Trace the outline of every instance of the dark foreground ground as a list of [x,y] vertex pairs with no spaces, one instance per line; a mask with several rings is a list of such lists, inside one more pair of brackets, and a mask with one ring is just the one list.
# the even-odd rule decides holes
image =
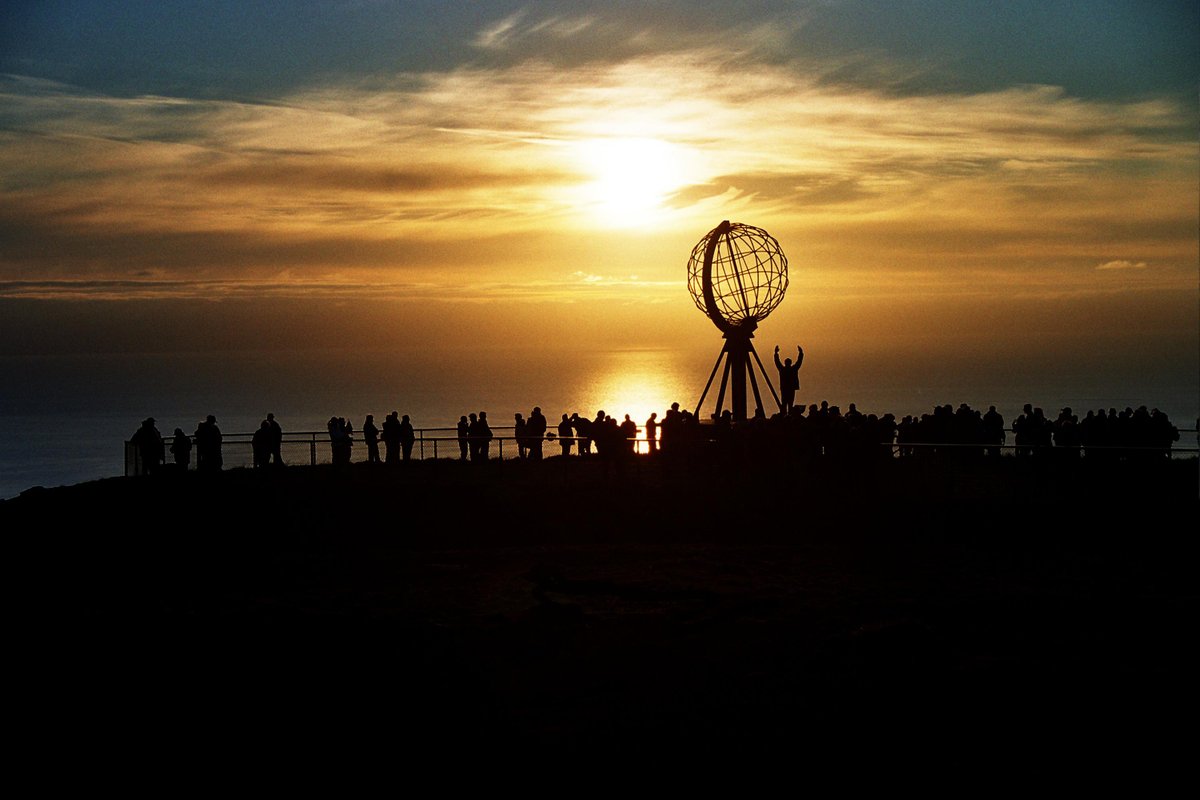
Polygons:
[[17,622],[8,657],[30,734],[64,747],[112,747],[138,753],[196,747],[267,749],[291,742],[342,742],[415,758],[505,751],[540,760],[548,754],[605,754],[612,757],[811,758],[829,747],[862,754],[902,748],[939,760],[964,750],[1017,760],[1082,745],[1100,762],[1141,750],[1166,763],[1189,750],[1197,709],[1197,460],[1141,465],[1021,464],[1008,457],[964,467],[889,463],[875,469],[649,464],[622,469],[578,460],[475,465],[444,461],[386,469],[311,467],[107,480],[59,489],[35,489],[0,506]]

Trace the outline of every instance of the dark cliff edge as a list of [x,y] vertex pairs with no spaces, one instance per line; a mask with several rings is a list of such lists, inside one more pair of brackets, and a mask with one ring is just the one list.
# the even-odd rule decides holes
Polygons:
[[962,747],[1000,741],[1085,741],[1105,752],[1148,745],[1169,753],[1166,722],[1196,712],[1197,459],[1098,463],[1005,459],[888,461],[871,464],[747,464],[716,460],[603,462],[576,459],[496,463],[416,462],[393,468],[298,467],[109,479],[69,487],[31,490],[0,504],[16,618],[14,661],[31,704],[27,724],[101,742],[112,719],[136,722],[141,747],[153,747],[159,731],[185,738],[219,725],[227,742],[353,739],[392,721],[369,745],[421,731],[405,752],[526,750],[586,753],[774,754],[813,744]]

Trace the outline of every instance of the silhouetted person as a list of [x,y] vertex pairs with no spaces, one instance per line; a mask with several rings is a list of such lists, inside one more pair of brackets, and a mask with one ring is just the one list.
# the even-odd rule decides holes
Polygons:
[[181,428],[176,428],[174,432],[174,437],[170,448],[177,470],[186,471],[189,467],[191,458],[192,444],[190,437],[187,436]]
[[632,455],[636,452],[638,427],[629,414],[625,414],[624,419],[619,426],[624,445],[623,450],[627,455]]
[[493,433],[487,419],[487,415],[485,411],[480,411],[478,415],[477,425],[477,429],[479,444],[479,459],[486,462],[490,456],[490,442],[493,437]]
[[469,418],[467,432],[468,430],[468,438],[470,461],[480,460],[480,445],[481,431],[479,426],[477,413],[471,412],[468,416]]
[[269,412],[265,417],[270,429],[270,456],[272,461],[275,466],[284,466],[281,454],[281,449],[283,434],[281,427],[275,418],[274,414]]
[[373,415],[367,414],[362,429],[364,441],[367,448],[367,459],[368,463],[376,464],[380,463],[379,449],[378,445],[379,435],[379,430],[373,420]]
[[385,446],[385,464],[398,464],[400,445],[399,416],[397,411],[393,411],[386,417],[382,427],[382,436]]
[[611,438],[606,423],[606,414],[603,410],[599,410],[596,416],[590,423],[589,427],[591,440],[595,447],[597,456],[604,456],[612,454]]
[[253,467],[257,469],[266,467],[270,462],[273,446],[273,438],[270,424],[268,420],[262,420],[259,429],[254,432],[251,442],[252,450]]
[[412,451],[415,440],[415,432],[408,415],[403,415],[400,422],[399,430],[400,442],[402,450],[402,460],[407,461],[411,460]]
[[657,428],[658,430],[657,412],[652,412],[644,425],[647,443],[647,455],[654,455],[657,450]]
[[165,461],[165,453],[164,444],[161,435],[155,426],[155,419],[151,417],[144,420],[139,428],[133,435],[130,441],[136,447],[141,469],[141,474],[151,474],[158,471],[159,465]]
[[526,431],[528,435],[527,447],[529,456],[532,460],[539,461],[543,459],[543,443],[549,423],[539,407],[534,407],[527,422]]
[[223,460],[221,448],[222,438],[215,415],[208,415],[205,420],[199,424],[195,433],[197,464],[198,471],[209,472],[217,472],[221,470],[223,465]]
[[469,422],[467,416],[461,416],[456,426],[457,439],[460,453],[460,460],[467,460],[469,449]]
[[774,352],[774,362],[779,373],[779,380],[781,396],[782,410],[785,415],[790,414],[794,403],[796,393],[800,387],[798,373],[803,361],[804,354],[801,347],[797,346],[797,358],[795,363],[789,358],[781,362],[779,356],[780,347],[776,346]]
[[564,412],[557,427],[557,432],[562,456],[569,456],[573,445],[573,426],[570,417]]
[[338,466],[348,466],[351,462],[351,457],[353,442],[352,436],[353,430],[351,425],[345,418],[331,417],[327,425],[330,438],[333,463]]
[[1003,417],[997,411],[993,404],[982,418],[983,424],[984,440],[988,445],[987,454],[994,457],[999,456],[1001,451],[1001,446],[1005,441],[1006,436]]
[[580,456],[586,456],[591,454],[591,421],[584,417],[580,417],[577,413],[573,413],[571,418],[572,426],[574,430],[577,441],[578,452]]
[[519,458],[524,460],[527,456],[527,423],[522,414],[518,412],[514,414],[514,438],[517,448]]

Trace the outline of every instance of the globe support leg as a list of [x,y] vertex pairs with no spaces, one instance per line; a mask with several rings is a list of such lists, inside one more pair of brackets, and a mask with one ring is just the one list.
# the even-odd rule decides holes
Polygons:
[[[735,421],[747,420],[747,379],[754,396],[755,412],[763,411],[762,399],[753,367],[756,365],[777,406],[782,410],[778,396],[762,363],[750,340],[751,336],[727,336],[696,409],[696,414],[700,417],[700,411],[723,359],[725,363],[714,416],[719,417],[723,411],[727,389],[730,394],[730,412]],[[752,354],[754,359],[754,364],[749,360]]]

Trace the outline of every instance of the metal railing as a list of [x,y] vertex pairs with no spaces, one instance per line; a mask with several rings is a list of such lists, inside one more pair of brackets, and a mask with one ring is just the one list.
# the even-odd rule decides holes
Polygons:
[[[880,442],[873,448],[878,455],[895,458],[933,453],[999,452],[1007,456],[1034,455],[1099,455],[1116,456],[1160,453],[1177,459],[1200,455],[1200,446],[1174,443],[1169,447],[1110,445],[1034,445],[1009,443],[903,442]],[[284,432],[280,452],[283,465],[307,464],[311,466],[334,463],[333,448],[327,431]],[[470,459],[469,450],[464,457],[462,449],[467,440],[460,440],[455,428],[415,428],[410,460],[443,459]],[[222,468],[253,467],[252,433],[223,434],[221,445]],[[512,427],[496,427],[490,440],[486,459],[500,462],[522,458],[521,448],[531,443],[530,438],[503,434]],[[599,454],[593,438],[564,437],[548,434],[541,442],[543,458],[560,455],[562,441],[571,441],[571,455],[578,456],[580,442],[589,443],[591,455]],[[145,474],[146,470],[138,447],[128,440],[124,444],[125,476]],[[634,455],[648,455],[661,447],[661,439],[649,440],[640,427],[637,437],[622,440]],[[360,435],[352,437],[352,461],[367,462],[367,447]],[[854,445],[839,447],[818,443],[815,455],[822,456],[854,451]],[[700,428],[705,434],[696,441],[706,445],[719,445],[722,441],[710,433],[711,429],[706,423]],[[170,438],[164,438],[165,465],[178,470],[170,452]],[[195,436],[188,436],[193,445],[187,469],[196,470]],[[1190,433],[1194,438],[1196,430],[1179,429],[1180,442]],[[386,458],[386,446],[379,440],[380,461]]]

